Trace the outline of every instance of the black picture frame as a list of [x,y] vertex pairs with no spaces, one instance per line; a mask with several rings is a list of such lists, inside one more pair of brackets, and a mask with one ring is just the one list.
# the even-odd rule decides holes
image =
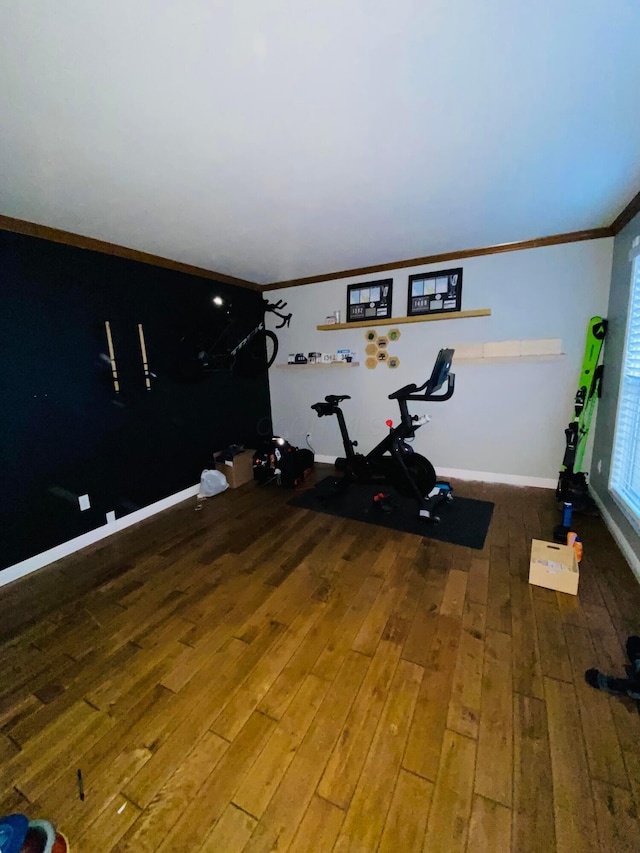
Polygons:
[[463,268],[453,268],[444,270],[416,274],[409,276],[408,283],[407,316],[415,316],[461,311]]
[[347,285],[347,310],[346,314],[347,322],[353,322],[392,319],[392,302],[393,278],[374,281],[357,284]]

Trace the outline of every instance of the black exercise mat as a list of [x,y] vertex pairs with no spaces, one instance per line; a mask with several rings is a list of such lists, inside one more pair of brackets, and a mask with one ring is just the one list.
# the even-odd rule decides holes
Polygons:
[[325,497],[320,495],[334,477],[327,477],[314,488],[304,490],[289,501],[290,505],[349,519],[361,521],[450,543],[476,549],[482,549],[490,525],[494,504],[490,502],[460,497],[454,493],[454,500],[450,503],[442,502],[436,512],[441,520],[438,524],[419,519],[417,501],[399,494],[394,489],[384,486],[384,492],[391,495],[398,508],[387,514],[374,507],[373,496],[382,490],[380,486],[352,483],[344,492]]

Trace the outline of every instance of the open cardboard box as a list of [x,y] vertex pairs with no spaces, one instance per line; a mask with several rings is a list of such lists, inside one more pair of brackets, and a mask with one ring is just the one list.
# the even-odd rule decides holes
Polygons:
[[579,569],[575,551],[573,547],[534,539],[532,543],[530,564],[529,583],[569,594],[577,595],[579,579]]
[[[227,480],[230,488],[236,488],[248,482],[253,480],[253,456],[255,451],[251,449],[247,449],[242,452],[234,456],[231,460],[220,463],[215,462],[215,468],[223,474]],[[214,454],[214,460],[222,452],[217,450]]]

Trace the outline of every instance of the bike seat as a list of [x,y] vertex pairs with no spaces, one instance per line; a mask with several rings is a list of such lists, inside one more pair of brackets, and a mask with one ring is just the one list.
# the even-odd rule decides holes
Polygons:
[[317,412],[318,417],[327,416],[335,413],[335,408],[331,404],[324,402],[318,402],[310,407]]
[[337,405],[342,401],[347,399],[351,399],[349,395],[337,396],[339,395],[329,395],[324,398],[326,402],[332,405]]

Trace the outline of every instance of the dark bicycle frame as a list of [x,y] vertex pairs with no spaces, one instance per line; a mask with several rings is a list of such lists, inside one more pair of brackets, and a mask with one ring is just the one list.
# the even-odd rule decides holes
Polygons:
[[[267,363],[268,368],[273,362],[277,353],[278,343],[277,336],[265,326],[265,313],[272,313],[282,321],[274,327],[279,329],[290,324],[292,313],[286,314],[282,313],[287,303],[281,300],[273,304],[263,298],[262,307],[262,317],[258,324],[240,339],[232,332],[239,319],[230,314],[225,326],[216,339],[206,348],[200,349],[195,357],[201,371],[205,373],[223,370],[233,370],[237,356],[258,334],[263,333],[274,340],[274,351],[271,361]],[[221,347],[223,340],[227,346]]]

